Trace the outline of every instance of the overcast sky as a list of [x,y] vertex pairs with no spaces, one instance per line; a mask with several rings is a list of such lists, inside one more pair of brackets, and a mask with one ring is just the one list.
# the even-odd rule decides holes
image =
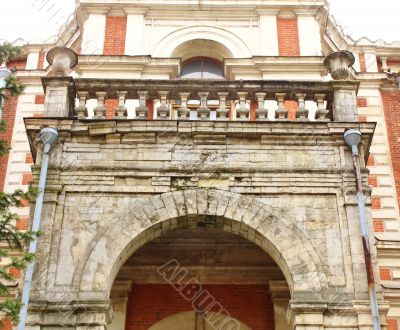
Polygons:
[[[1,0],[0,36],[0,40],[7,40],[12,42],[19,38],[31,43],[51,41],[58,32],[63,24],[67,21],[74,9],[75,0]],[[346,33],[357,39],[363,36],[368,36],[371,40],[382,39],[388,42],[395,40],[400,40],[400,0],[381,0],[377,1],[367,0],[330,0],[331,8],[331,12],[343,28]]]

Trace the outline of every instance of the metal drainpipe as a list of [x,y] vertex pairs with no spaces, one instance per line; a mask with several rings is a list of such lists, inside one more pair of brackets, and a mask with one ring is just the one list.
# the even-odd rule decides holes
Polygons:
[[352,155],[357,191],[356,197],[358,205],[360,224],[362,236],[362,241],[364,253],[366,268],[370,301],[370,305],[374,330],[380,330],[381,328],[379,316],[376,290],[373,270],[370,249],[368,224],[367,224],[365,207],[362,183],[361,168],[358,146],[361,141],[362,136],[360,131],[354,129],[350,129],[344,133],[344,139],[352,151]]
[[[47,175],[50,155],[50,150],[58,140],[58,131],[52,128],[43,128],[40,133],[40,138],[44,145],[43,157],[42,159],[40,176],[38,189],[39,189],[35,207],[34,217],[31,230],[34,232],[38,232],[40,230],[41,216],[46,184]],[[28,266],[25,275],[22,298],[22,307],[20,313],[20,319],[18,327],[18,330],[24,330],[26,322],[32,281],[35,264],[33,260]],[[37,237],[30,242],[29,253],[36,253],[37,249]]]

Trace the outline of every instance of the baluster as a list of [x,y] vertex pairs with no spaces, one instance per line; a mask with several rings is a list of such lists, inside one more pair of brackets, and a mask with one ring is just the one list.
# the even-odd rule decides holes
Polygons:
[[169,118],[170,110],[169,106],[167,104],[167,99],[169,92],[167,91],[159,91],[160,99],[160,105],[157,109],[157,119],[162,119],[164,120]]
[[138,91],[139,101],[139,106],[135,108],[136,114],[136,119],[146,119],[147,117],[148,108],[146,106],[146,101],[148,97],[148,92],[146,91]]
[[240,119],[243,120],[247,120],[248,118],[249,110],[246,106],[246,100],[248,93],[249,92],[237,92],[237,93],[239,100],[239,107],[238,111],[240,115]]
[[308,118],[309,111],[305,106],[305,102],[306,94],[302,93],[297,93],[295,96],[298,103],[298,108],[296,114],[296,118],[300,121],[306,121],[310,120]]
[[204,120],[208,120],[210,115],[210,110],[207,106],[207,103],[209,92],[199,92],[198,94],[200,98],[200,106],[197,110],[199,117],[199,119]]
[[183,92],[179,93],[181,100],[181,106],[178,110],[178,119],[187,119],[190,112],[190,110],[187,105],[188,99],[190,95],[190,93],[188,92]]
[[286,93],[276,93],[275,95],[278,103],[278,108],[275,113],[275,118],[279,120],[287,120],[288,116],[288,110],[285,108],[284,103],[286,95]]
[[104,119],[105,117],[105,109],[106,111],[104,104],[107,94],[106,92],[96,92],[97,101],[97,105],[94,109],[94,118],[99,119]]
[[257,99],[258,107],[256,111],[257,119],[258,120],[267,120],[268,111],[264,106],[265,101],[266,93],[261,93],[255,93],[255,95]]
[[227,108],[226,102],[227,96],[230,94],[226,92],[220,92],[218,93],[219,99],[219,107],[216,111],[217,116],[217,120],[224,120],[222,121],[228,120],[227,115],[227,114],[229,111]]
[[315,94],[315,98],[317,103],[318,109],[316,112],[316,120],[321,121],[329,121],[329,118],[326,118],[329,112],[330,111],[326,109],[325,104],[325,99],[326,95],[324,94]]
[[115,110],[114,109],[117,118],[123,118],[127,116],[127,109],[125,105],[126,95],[127,95],[127,91],[119,91],[118,94],[119,103]]
[[86,118],[88,117],[88,113],[86,105],[86,103],[88,96],[89,93],[86,91],[81,91],[77,93],[77,95],[79,99],[79,106],[75,108],[75,113],[77,114],[78,118],[79,119]]
[[388,57],[381,57],[380,60],[381,58],[382,66],[382,71],[384,71],[384,72],[389,70],[389,68],[387,64],[387,61]]

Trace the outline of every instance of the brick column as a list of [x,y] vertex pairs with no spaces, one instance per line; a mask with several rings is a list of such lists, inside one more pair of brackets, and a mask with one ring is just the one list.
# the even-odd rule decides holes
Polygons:
[[278,43],[279,49],[279,56],[300,56],[299,36],[298,25],[298,21],[297,17],[278,17],[277,22]]
[[[16,114],[18,102],[18,97],[10,97],[4,102],[3,107],[2,120],[6,121],[5,122],[5,131],[0,133],[0,140],[4,140],[9,145],[11,144]],[[0,187],[1,191],[4,191],[5,179],[7,171],[8,159],[8,155],[0,156]]]
[[127,26],[127,20],[126,16],[107,16],[106,21],[105,33],[104,46],[104,55],[124,55],[125,53],[126,30]]
[[387,129],[388,138],[393,171],[395,182],[396,189],[397,193],[397,200],[400,207],[400,138],[400,91],[397,87],[393,87],[395,88],[382,90],[381,94]]

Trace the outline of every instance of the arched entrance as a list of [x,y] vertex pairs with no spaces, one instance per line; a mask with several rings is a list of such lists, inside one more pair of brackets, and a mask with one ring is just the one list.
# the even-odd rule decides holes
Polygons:
[[116,276],[122,266],[141,246],[165,234],[179,229],[204,227],[217,229],[243,236],[263,249],[276,263],[285,276],[291,292],[292,297],[301,298],[306,293],[315,299],[320,298],[322,293],[327,287],[327,279],[321,259],[308,239],[297,226],[288,222],[281,216],[274,214],[273,209],[256,199],[227,191],[211,188],[201,188],[176,191],[139,199],[124,201],[120,214],[100,230],[87,246],[74,273],[73,286],[77,288],[82,292],[97,292],[99,297],[108,298]]
[[[196,227],[180,229],[161,236],[147,243],[137,251],[127,260],[118,273],[111,292],[115,310],[119,311],[119,325],[111,325],[111,329],[159,330],[163,329],[208,330],[248,330],[282,330],[290,328],[285,316],[290,294],[284,275],[270,256],[258,246],[244,237],[213,228]],[[275,299],[277,283],[280,288],[280,299]],[[125,325],[121,322],[125,317]],[[126,316],[121,315],[126,311]]]

